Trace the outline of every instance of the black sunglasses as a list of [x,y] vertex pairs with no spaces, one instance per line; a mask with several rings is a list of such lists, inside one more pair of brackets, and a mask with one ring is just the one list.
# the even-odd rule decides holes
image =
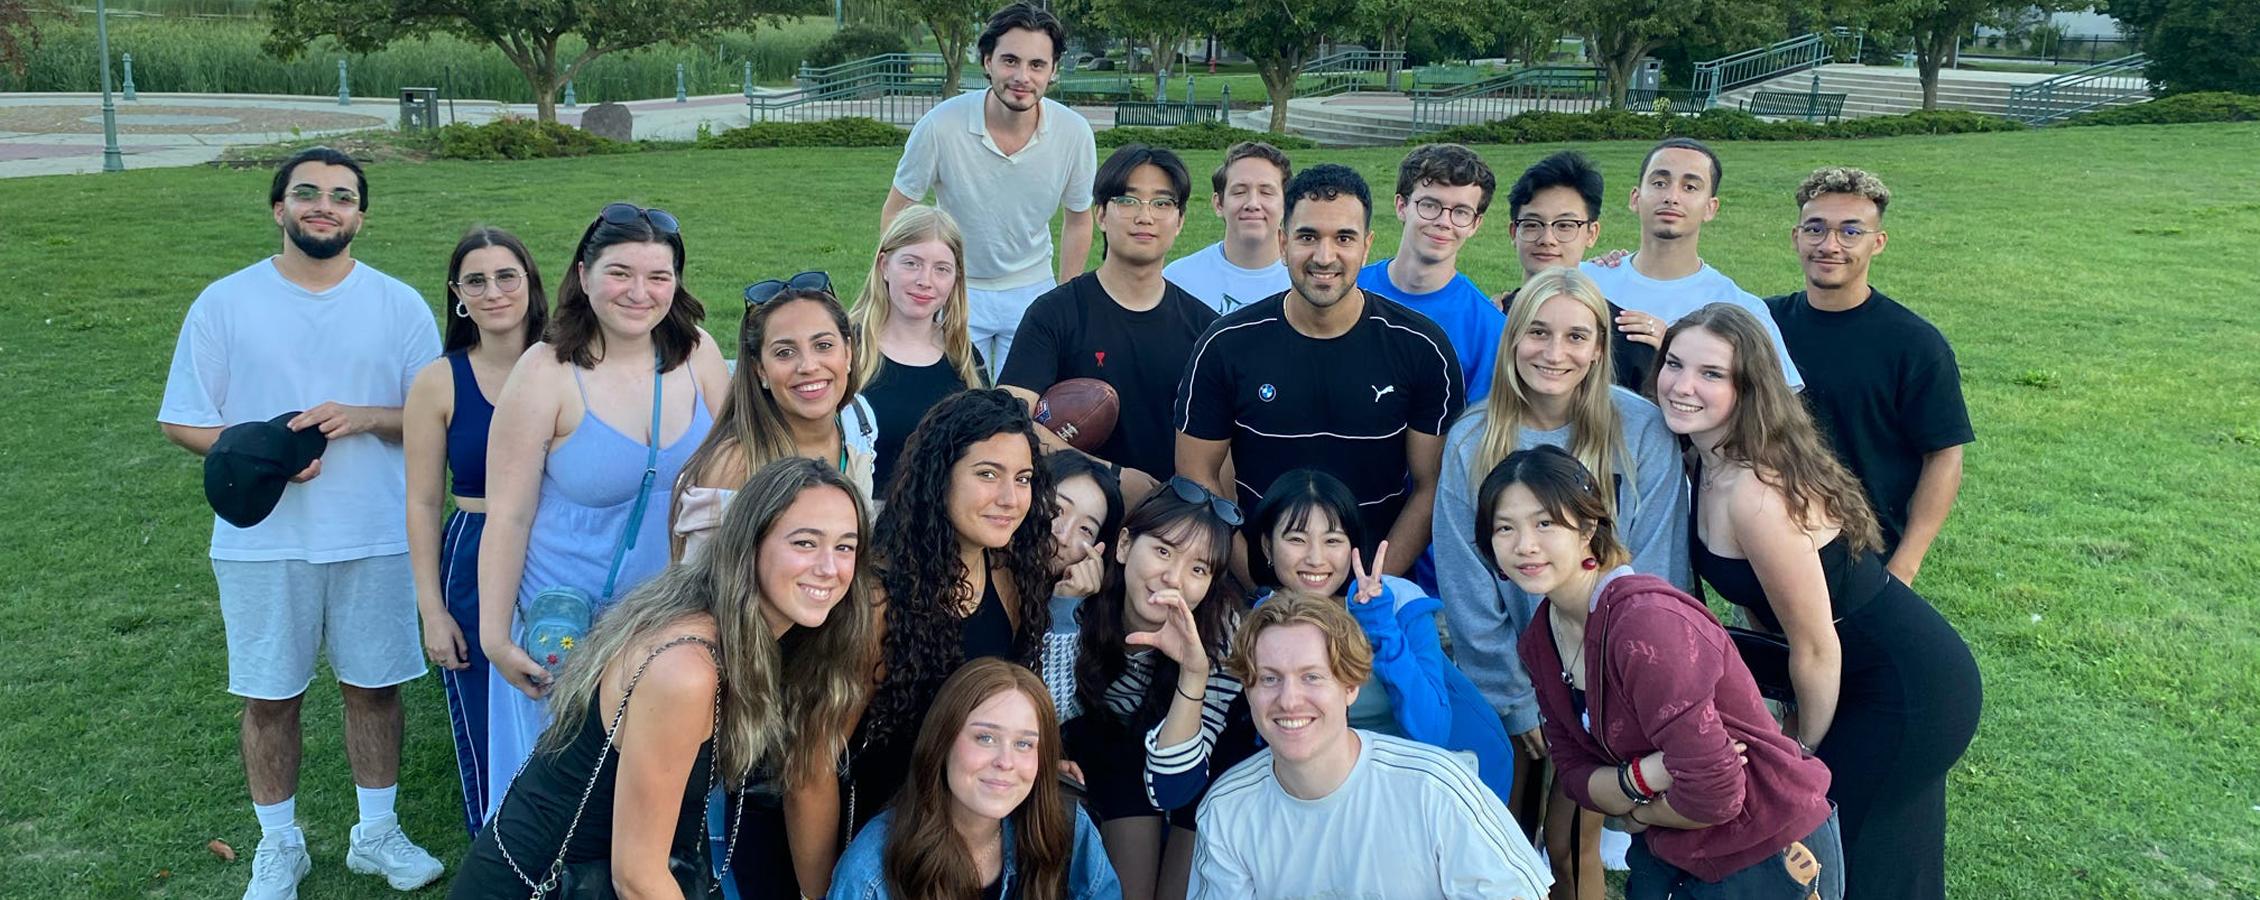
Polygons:
[[763,305],[788,290],[799,292],[819,292],[836,298],[828,273],[818,270],[797,273],[788,279],[767,279],[748,286],[743,292],[747,308]]
[[1207,503],[1211,512],[1229,526],[1237,527],[1243,524],[1244,518],[1239,505],[1210,491],[1204,486],[1180,474],[1171,478],[1167,484],[1180,500],[1190,503]]
[[618,226],[632,225],[640,219],[649,223],[653,230],[663,235],[680,235],[679,221],[665,210],[654,208],[644,208],[623,202],[615,202],[603,207],[598,217],[601,221]]

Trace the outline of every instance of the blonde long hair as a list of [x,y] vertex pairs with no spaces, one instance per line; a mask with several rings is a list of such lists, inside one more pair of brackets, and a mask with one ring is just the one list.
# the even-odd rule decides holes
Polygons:
[[[1491,391],[1484,409],[1488,422],[1468,479],[1475,484],[1518,448],[1519,432],[1532,415],[1534,392],[1523,382],[1516,363],[1515,345],[1534,323],[1544,302],[1558,296],[1570,297],[1592,314],[1596,327],[1593,339],[1598,348],[1594,362],[1573,392],[1570,407],[1571,439],[1567,450],[1589,470],[1604,479],[1621,470],[1626,480],[1637,482],[1635,459],[1625,450],[1622,423],[1610,391],[1615,380],[1610,345],[1612,325],[1605,296],[1589,277],[1571,267],[1552,267],[1533,275],[1516,293],[1498,349]],[[1616,509],[1616,491],[1603,490],[1603,502],[1609,514],[1622,519],[1626,514]]]
[[764,618],[756,563],[760,547],[785,510],[805,491],[831,489],[845,493],[855,505],[858,535],[870,535],[869,518],[859,492],[829,465],[793,456],[756,471],[732,501],[706,550],[637,588],[601,617],[563,669],[550,705],[555,715],[538,748],[540,752],[559,752],[578,732],[599,694],[608,665],[648,639],[665,637],[685,617],[704,612],[715,620],[720,661],[720,727],[714,736],[725,782],[736,788],[757,765],[774,764],[789,788],[830,767],[843,749],[853,712],[863,701],[871,669],[874,617],[868,594],[868,567],[860,553],[846,592],[816,629],[791,628],[782,640],[773,637]]
[[884,270],[886,259],[900,248],[928,241],[940,241],[949,248],[958,271],[940,314],[944,355],[967,388],[986,386],[976,365],[969,330],[969,306],[964,268],[964,243],[961,230],[951,215],[933,206],[914,204],[902,210],[881,236],[867,279],[850,312],[859,338],[855,350],[855,375],[865,387],[879,381],[887,362],[878,337],[893,312]]

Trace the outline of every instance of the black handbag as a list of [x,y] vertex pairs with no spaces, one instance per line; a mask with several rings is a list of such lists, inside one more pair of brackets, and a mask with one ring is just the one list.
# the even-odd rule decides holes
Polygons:
[[[609,860],[593,860],[563,867],[555,891],[549,895],[561,900],[619,900],[612,881]],[[685,898],[696,900],[717,889],[710,874],[710,867],[701,862],[670,855],[669,870]]]
[[1784,636],[1733,626],[1724,626],[1763,698],[1790,704],[1796,699],[1790,675],[1789,644]]

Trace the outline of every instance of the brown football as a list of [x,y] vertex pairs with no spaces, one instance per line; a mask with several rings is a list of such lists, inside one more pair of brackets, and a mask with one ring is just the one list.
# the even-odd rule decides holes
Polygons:
[[1050,429],[1075,448],[1087,452],[1094,451],[1108,439],[1116,425],[1119,413],[1119,397],[1112,386],[1097,378],[1073,378],[1055,384],[1042,395],[1035,409],[1034,420],[1039,425]]

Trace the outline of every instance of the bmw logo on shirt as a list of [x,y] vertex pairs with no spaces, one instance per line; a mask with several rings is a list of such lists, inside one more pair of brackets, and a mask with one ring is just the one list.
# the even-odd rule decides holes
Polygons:
[[1265,402],[1269,402],[1275,399],[1277,392],[1275,388],[1272,384],[1267,383],[1260,386],[1258,390],[1258,395],[1261,400]]

